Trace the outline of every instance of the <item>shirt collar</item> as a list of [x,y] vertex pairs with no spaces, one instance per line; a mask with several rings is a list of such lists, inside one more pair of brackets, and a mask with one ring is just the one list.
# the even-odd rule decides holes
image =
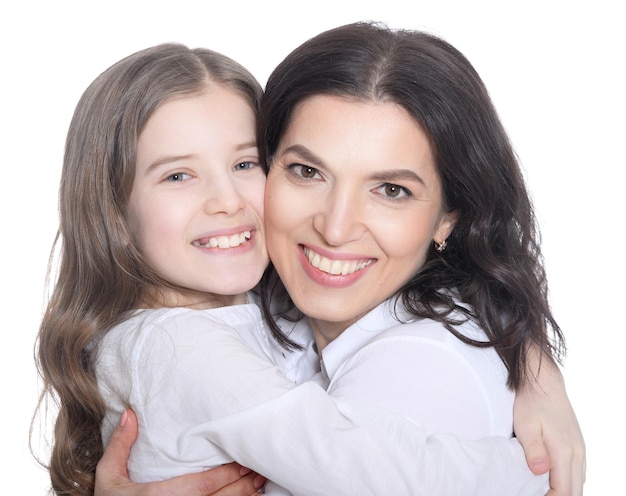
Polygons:
[[339,367],[364,346],[382,332],[403,322],[407,322],[416,319],[405,308],[400,297],[393,297],[381,303],[344,331],[324,348],[321,359],[323,369],[331,381]]

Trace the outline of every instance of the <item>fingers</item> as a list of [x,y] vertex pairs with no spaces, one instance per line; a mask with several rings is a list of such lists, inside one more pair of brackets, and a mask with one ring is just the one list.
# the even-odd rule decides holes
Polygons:
[[122,415],[119,423],[113,433],[110,441],[103,455],[96,468],[96,496],[104,496],[108,493],[102,491],[107,487],[116,484],[126,483],[130,482],[128,477],[127,464],[131,448],[137,437],[137,418],[131,410],[125,410]]
[[528,444],[522,444],[528,466],[534,474],[539,475],[547,473],[550,468],[550,458],[545,446],[541,440],[536,439]]
[[540,422],[536,420],[522,422],[516,434],[523,448],[527,463],[532,472],[539,475],[550,471],[550,490],[547,494],[551,496],[572,496],[578,493],[572,490],[577,487],[581,489],[583,484],[574,482],[574,478],[582,473],[574,460],[573,453],[569,444],[564,442],[557,442],[550,446],[546,446],[546,441],[543,435]]
[[586,472],[585,445],[581,430],[566,392],[563,376],[553,360],[539,360],[540,356],[531,350],[530,358],[534,358],[536,363],[532,366],[536,373],[533,380],[517,393],[514,410],[514,427],[515,433],[524,450],[528,465],[535,475],[550,471],[550,496],[582,496]]
[[572,466],[570,460],[566,459],[562,456],[558,456],[551,467],[550,478],[550,484],[551,490],[547,493],[553,496],[566,496],[573,495],[572,490],[572,475],[573,477]]
[[525,441],[520,440],[525,452],[528,465],[535,474],[541,474],[550,471],[550,490],[547,494],[551,496],[582,496],[586,473],[586,460],[584,439],[565,439],[557,437],[550,440],[544,437],[537,439],[525,432]]
[[264,485],[265,479],[233,462],[204,472],[177,477],[173,479],[152,484],[159,487],[159,491],[153,494],[176,496],[180,495],[191,496],[248,496],[254,494],[258,494],[258,490]]
[[554,453],[553,460],[550,467],[550,485],[551,489],[547,494],[551,496],[583,496],[583,487],[586,476],[586,458],[584,444],[581,439],[581,441],[574,450],[560,451],[553,449]]
[[527,464],[533,473],[540,475],[546,473],[550,468],[550,457],[549,452],[544,442],[541,421],[533,416],[520,414],[516,420],[516,425],[515,434],[523,449]]
[[238,480],[224,487],[210,496],[258,496],[266,482],[266,478],[253,472],[251,472],[247,469],[243,468],[241,472],[248,472],[245,476]]

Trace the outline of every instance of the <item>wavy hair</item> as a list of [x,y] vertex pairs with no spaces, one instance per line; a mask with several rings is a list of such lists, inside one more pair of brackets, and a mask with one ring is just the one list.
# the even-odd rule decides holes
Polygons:
[[[361,101],[392,102],[406,110],[429,138],[442,185],[444,208],[458,211],[458,220],[443,253],[431,247],[423,266],[401,290],[401,299],[415,317],[439,320],[461,340],[476,346],[494,346],[507,367],[509,387],[518,388],[527,380],[526,356],[529,344],[534,343],[549,356],[560,360],[565,350],[564,338],[551,312],[537,224],[519,163],[482,80],[464,55],[444,40],[425,32],[391,29],[379,23],[356,23],[329,30],[307,41],[288,55],[269,76],[260,113],[259,141],[262,161],[271,167],[272,158],[298,104],[315,95],[326,95]],[[263,279],[263,304],[266,317],[270,316],[270,307],[284,317],[301,318],[272,267]],[[488,335],[488,342],[472,341],[461,334],[454,328],[465,319],[476,320]],[[282,342],[289,346],[289,340],[283,335]]]
[[254,77],[239,64],[219,53],[205,49],[191,49],[179,44],[162,44],[135,53],[114,64],[94,80],[79,100],[68,130],[59,194],[60,225],[53,249],[58,251],[59,263],[56,281],[41,323],[37,340],[36,361],[44,385],[37,412],[41,414],[50,399],[58,408],[50,461],[47,465],[54,492],[60,495],[92,495],[94,488],[95,467],[103,452],[100,429],[104,413],[104,403],[97,386],[93,366],[93,356],[98,342],[105,333],[135,309],[145,287],[164,284],[145,262],[135,243],[127,222],[126,208],[133,185],[138,137],[148,119],[158,107],[170,98],[199,95],[217,83],[240,93],[258,114],[262,89]]

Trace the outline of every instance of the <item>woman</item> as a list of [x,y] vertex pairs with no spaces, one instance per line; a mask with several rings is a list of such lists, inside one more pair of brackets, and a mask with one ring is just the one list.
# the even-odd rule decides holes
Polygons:
[[[389,409],[438,433],[438,415],[445,416],[445,431],[474,440],[492,426],[478,427],[475,433],[466,434],[463,415],[430,403],[437,396],[422,386],[429,369],[419,372],[424,360],[405,369],[392,368],[401,347],[443,340],[464,358],[483,348],[498,354],[506,375],[486,390],[505,395],[506,384],[516,389],[533,382],[537,362],[528,358],[538,349],[547,362],[560,351],[561,335],[547,303],[547,289],[534,229],[533,213],[518,165],[482,82],[462,55],[443,41],[420,33],[391,32],[373,25],[353,25],[331,30],[307,42],[287,57],[270,77],[261,114],[260,140],[269,170],[266,200],[268,250],[291,301],[271,272],[266,280],[265,311],[293,318],[292,300],[299,311],[311,317],[317,349],[322,352],[323,365],[319,380],[348,402],[343,412],[350,419],[352,402],[367,403],[374,415]],[[190,434],[215,441],[237,460],[284,484],[293,474],[272,466],[274,455],[284,454],[285,445],[267,443],[254,451],[257,438],[291,431],[302,421],[293,414],[302,403],[297,393],[282,400],[280,414],[267,405],[205,425]],[[426,455],[413,462],[431,476],[411,494],[445,494],[460,488],[482,494],[512,492],[511,481],[496,481],[501,475],[498,457],[480,459],[474,474],[457,473],[448,479],[454,463],[437,472]],[[321,472],[326,476],[337,462],[332,455],[347,447],[337,445],[320,455],[293,442],[293,469],[330,456]],[[415,408],[388,385],[408,369],[409,400],[418,394],[425,408]],[[340,468],[354,469],[363,478],[373,466],[355,456],[343,459]],[[582,490],[579,472],[570,483],[564,475],[555,489],[565,494]],[[375,329],[368,339],[359,333],[373,317]],[[346,336],[361,336],[361,343],[346,343]],[[406,455],[411,450],[397,439],[399,450]],[[426,336],[419,334],[419,327],[426,322],[429,326]],[[346,448],[362,453],[363,443]],[[485,408],[499,406],[486,397]],[[488,356],[475,363],[493,363]],[[463,456],[456,454],[451,458],[458,463]],[[584,456],[576,454],[578,467]],[[472,406],[468,398],[460,405]]]

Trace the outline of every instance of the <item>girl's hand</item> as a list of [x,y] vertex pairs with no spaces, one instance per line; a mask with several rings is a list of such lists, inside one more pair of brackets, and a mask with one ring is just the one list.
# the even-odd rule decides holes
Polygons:
[[96,470],[96,479],[94,496],[244,496],[256,495],[265,483],[265,478],[254,473],[236,463],[231,463],[203,472],[177,477],[166,481],[140,484],[130,482],[126,466],[132,445],[135,441],[137,436],[137,421],[133,412],[127,409],[124,413]]
[[560,371],[553,361],[544,356],[539,369],[539,359],[536,354],[530,361],[533,370],[539,370],[535,380],[531,380],[523,389],[517,392],[514,409],[514,427],[515,433],[524,450],[528,465],[534,473],[541,474],[550,470],[550,487],[549,496],[582,496],[585,479],[586,467],[585,442],[575,414],[566,393],[564,381]]

